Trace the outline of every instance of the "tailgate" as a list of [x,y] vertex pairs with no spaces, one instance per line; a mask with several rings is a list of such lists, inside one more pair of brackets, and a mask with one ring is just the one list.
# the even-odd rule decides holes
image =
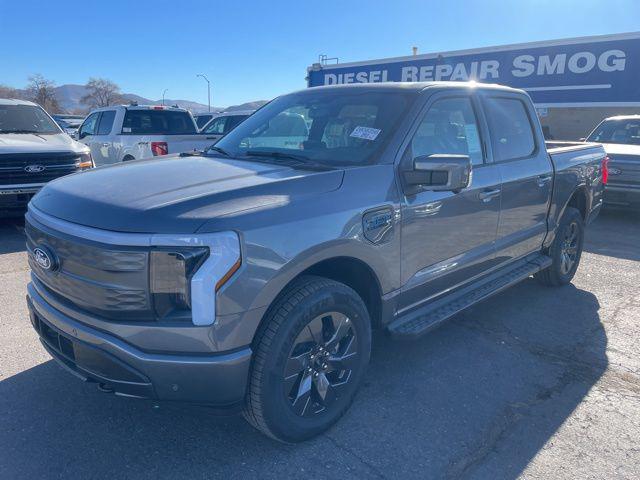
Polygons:
[[609,169],[608,186],[633,187],[640,188],[640,156],[636,155],[614,154],[609,154]]
[[193,135],[168,135],[164,137],[164,141],[166,141],[168,145],[168,154],[186,152],[194,150],[204,150],[216,141],[217,138],[209,135],[195,134]]

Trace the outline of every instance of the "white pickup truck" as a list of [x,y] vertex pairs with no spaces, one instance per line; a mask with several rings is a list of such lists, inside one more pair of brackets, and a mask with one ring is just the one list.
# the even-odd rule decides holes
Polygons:
[[78,140],[90,148],[94,162],[98,166],[174,153],[186,152],[196,150],[204,150],[217,140],[216,136],[199,134],[194,119],[189,111],[176,107],[154,106],[122,105],[96,109],[89,114],[79,129]]

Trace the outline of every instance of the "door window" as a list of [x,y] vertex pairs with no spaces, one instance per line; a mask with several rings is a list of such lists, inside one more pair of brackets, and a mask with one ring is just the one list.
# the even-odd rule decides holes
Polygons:
[[451,154],[468,155],[475,166],[483,163],[483,156],[479,133],[478,125],[471,99],[467,97],[456,97],[438,100],[430,107],[421,122],[411,142],[411,149],[413,158],[421,156],[436,154]]
[[229,116],[227,122],[225,126],[225,134],[229,132],[230,131],[247,118],[248,118],[248,115],[236,115],[232,116]]
[[485,101],[485,111],[492,136],[494,153],[497,161],[507,161],[531,156],[535,150],[535,141],[531,123],[524,103],[520,100],[513,98],[487,97]]
[[99,125],[97,131],[97,135],[108,135],[111,133],[115,117],[115,110],[109,110],[107,111],[103,111],[100,120]]
[[95,112],[88,116],[82,125],[80,129],[80,138],[88,135],[95,135],[96,129],[97,121],[99,117],[99,112]]
[[219,117],[211,121],[204,130],[203,133],[207,134],[222,135],[225,133],[225,125],[229,117],[222,116],[224,117]]

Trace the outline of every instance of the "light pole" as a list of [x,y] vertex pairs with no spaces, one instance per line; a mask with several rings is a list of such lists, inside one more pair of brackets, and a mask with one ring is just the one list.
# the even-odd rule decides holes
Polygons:
[[165,103],[165,94],[168,89],[164,89],[162,96],[162,104],[164,107]]
[[207,82],[208,94],[208,112],[212,111],[211,110],[211,105],[210,86],[210,82],[207,77],[203,74],[198,74],[195,76],[200,77],[201,77]]

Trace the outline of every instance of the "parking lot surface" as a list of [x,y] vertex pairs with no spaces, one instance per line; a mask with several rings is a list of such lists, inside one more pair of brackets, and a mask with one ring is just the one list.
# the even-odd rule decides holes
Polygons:
[[640,478],[640,216],[605,211],[588,230],[583,260],[572,285],[556,289],[544,288],[531,279],[470,309],[422,339],[410,343],[393,341],[381,334],[375,336],[372,360],[365,384],[350,411],[330,432],[301,445],[280,445],[255,432],[239,417],[217,417],[206,408],[177,405],[155,405],[151,402],[126,399],[99,392],[93,384],[83,384],[57,366],[44,351],[28,321],[24,297],[29,275],[20,223],[0,222],[0,479],[43,478],[293,478],[473,478],[484,479],[537,478]]

